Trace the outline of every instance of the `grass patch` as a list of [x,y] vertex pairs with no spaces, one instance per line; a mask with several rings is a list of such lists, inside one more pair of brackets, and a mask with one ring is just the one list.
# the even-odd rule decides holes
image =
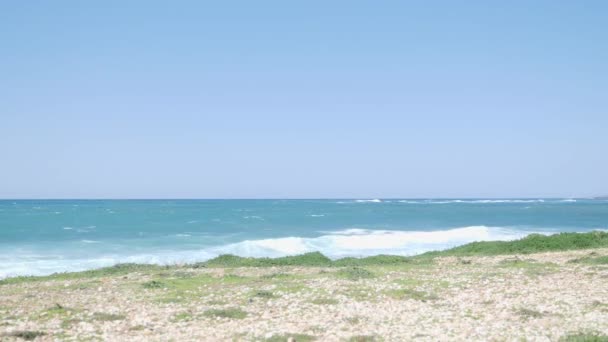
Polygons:
[[189,321],[193,320],[193,317],[191,313],[187,312],[177,313],[173,318],[174,323],[175,322],[182,321]]
[[59,304],[55,304],[54,306],[45,310],[44,311],[41,315],[41,317],[45,317],[49,318],[68,315],[74,312],[75,310],[63,306]]
[[157,289],[165,287],[164,283],[160,282],[161,281],[151,280],[153,281],[149,281],[142,284],[142,287],[148,289]]
[[599,334],[600,333],[575,333],[577,334],[573,334],[562,337],[559,341],[562,342],[608,342],[608,336]]
[[313,336],[304,334],[284,334],[280,335],[274,335],[268,338],[262,340],[262,341],[267,342],[286,342],[291,340],[299,342],[304,342],[315,341],[317,337]]
[[348,266],[378,266],[391,265],[410,264],[414,262],[414,261],[411,257],[407,257],[390,255],[378,255],[376,256],[372,256],[361,258],[348,257],[336,260],[333,262],[333,266],[343,267]]
[[540,263],[533,260],[524,260],[517,258],[509,259],[502,260],[499,264],[500,267],[510,268],[514,268],[523,270],[529,275],[534,276],[538,276],[548,274],[558,269],[558,265],[551,263]]
[[348,339],[347,341],[350,342],[376,342],[380,340],[376,337],[371,335],[356,335],[358,336],[353,336]]
[[329,298],[317,298],[313,300],[310,302],[317,305],[335,305],[339,303],[340,302],[335,299]]
[[353,317],[348,317],[344,319],[350,324],[355,325],[361,323],[362,319],[360,316],[351,316]]
[[255,292],[254,291],[253,297],[263,298],[267,299],[276,298],[276,297],[271,291],[263,290],[259,290]]
[[77,324],[83,321],[81,319],[77,319],[71,318],[73,319],[66,319],[62,321],[61,326],[64,329],[69,329],[76,324]]
[[275,258],[246,258],[228,254],[219,256],[203,263],[206,267],[258,267],[281,266],[330,266],[332,262],[329,258],[318,252],[313,252],[300,255]]
[[539,234],[532,234],[519,240],[511,241],[495,241],[475,242],[443,251],[429,252],[422,255],[425,256],[456,256],[489,255],[526,254],[541,252],[575,250],[608,247],[608,232],[595,231],[587,233],[561,233],[547,236]]
[[521,308],[517,310],[516,309],[516,313],[521,316],[521,317],[526,319],[533,318],[539,318],[545,315],[543,313],[536,310],[524,308]]
[[23,276],[8,278],[0,280],[0,285],[17,284],[27,282],[34,282],[56,280],[67,280],[87,278],[95,278],[100,277],[122,275],[134,272],[138,272],[162,269],[170,266],[163,266],[143,264],[125,263],[108,267],[80,272],[62,273],[57,273],[47,276]]
[[279,272],[277,273],[266,274],[259,277],[262,279],[282,279],[291,278],[294,276],[291,274]]
[[96,321],[113,321],[124,320],[126,317],[124,315],[118,314],[113,314],[97,312],[93,314],[92,319]]
[[419,261],[410,257],[387,255],[381,255],[359,258],[348,257],[332,261],[324,255],[318,252],[305,253],[306,254],[276,258],[246,258],[228,254],[219,256],[205,262],[192,265],[192,267],[260,267],[283,266],[307,266],[326,267],[369,266],[398,265],[415,263]]
[[208,317],[215,317],[235,319],[242,319],[246,317],[247,313],[238,308],[226,308],[224,309],[214,309],[206,310],[203,314]]
[[410,289],[399,289],[395,290],[389,290],[385,293],[390,297],[401,300],[408,299],[423,301],[435,300],[439,298],[434,294],[427,293],[427,292]]
[[339,270],[336,274],[341,277],[351,280],[356,280],[373,278],[375,277],[374,273],[366,269],[359,267],[350,267]]
[[597,257],[585,256],[587,257],[583,257],[575,259],[568,261],[571,263],[578,263],[594,265],[608,265],[608,256],[603,256]]
[[33,340],[39,337],[46,335],[46,333],[41,331],[34,331],[24,330],[22,331],[16,331],[9,333],[4,334],[4,336],[20,338],[26,340]]
[[289,283],[279,283],[275,289],[275,292],[288,293],[295,293],[303,291],[308,289],[307,287],[299,283],[291,283],[287,282]]

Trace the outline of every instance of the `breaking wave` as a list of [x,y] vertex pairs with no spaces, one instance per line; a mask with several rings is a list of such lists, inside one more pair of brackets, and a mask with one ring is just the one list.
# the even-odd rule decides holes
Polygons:
[[521,238],[533,232],[500,227],[472,226],[436,231],[404,231],[360,229],[356,228],[333,231],[323,231],[319,237],[289,237],[249,240],[188,251],[168,251],[130,255],[107,255],[85,259],[72,259],[61,256],[50,259],[15,255],[9,258],[0,258],[0,278],[22,275],[45,275],[58,272],[77,271],[109,266],[119,263],[181,264],[204,261],[222,254],[233,254],[246,257],[278,257],[318,251],[332,258],[351,256],[359,257],[382,254],[405,255],[414,255],[434,250],[442,250],[475,241],[487,241],[496,240],[505,241]]

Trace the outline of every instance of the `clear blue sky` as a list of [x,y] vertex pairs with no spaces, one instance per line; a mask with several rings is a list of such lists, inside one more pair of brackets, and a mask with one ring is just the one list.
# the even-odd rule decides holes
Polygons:
[[3,1],[0,6],[0,198],[100,198],[389,197],[487,197],[584,196],[608,194],[608,1],[53,1]]

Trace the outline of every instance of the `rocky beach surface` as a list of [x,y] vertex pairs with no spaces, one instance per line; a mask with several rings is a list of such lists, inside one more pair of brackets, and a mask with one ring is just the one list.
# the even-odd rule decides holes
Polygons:
[[491,341],[583,341],[608,335],[608,249],[598,249],[518,255],[417,258],[366,266],[322,267],[304,266],[244,267],[215,267],[206,264],[178,266],[122,265],[101,270],[36,278],[13,278],[2,281],[0,287],[0,339],[8,341],[30,340],[43,341],[69,340],[146,341],[364,341],[459,341],[468,340]]

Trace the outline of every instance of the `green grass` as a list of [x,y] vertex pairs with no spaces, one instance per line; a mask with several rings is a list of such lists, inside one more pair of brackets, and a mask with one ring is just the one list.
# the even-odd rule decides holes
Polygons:
[[330,259],[318,252],[305,253],[307,254],[277,258],[246,258],[228,254],[219,256],[206,262],[194,264],[193,267],[260,267],[283,266],[305,266],[328,267],[369,266],[396,265],[411,264],[419,261],[411,257],[407,257],[388,255],[380,255],[361,258],[355,258],[351,257],[334,260]]
[[113,314],[97,312],[92,315],[93,320],[98,321],[113,321],[124,320],[126,317],[124,315],[118,314]]
[[21,276],[0,280],[0,285],[11,284],[17,284],[27,282],[45,281],[54,280],[67,280],[87,278],[95,278],[100,277],[122,275],[134,272],[137,272],[155,270],[166,268],[169,266],[164,266],[141,264],[124,263],[126,264],[119,264],[109,267],[80,272],[62,273],[57,273],[47,276]]
[[[494,255],[525,254],[541,252],[575,250],[608,247],[608,232],[595,231],[587,233],[562,233],[548,236],[533,234],[519,240],[511,241],[501,241],[475,242],[443,251],[429,252],[419,256],[411,257],[384,255],[373,256],[364,258],[347,258],[332,260],[318,252],[279,258],[247,258],[230,255],[222,255],[202,263],[193,264],[187,267],[193,268],[206,267],[257,267],[290,266],[337,267],[390,266],[399,267],[409,265],[415,265],[426,266],[434,257],[445,256],[455,256],[459,257],[481,255],[490,256]],[[170,266],[165,266],[134,264],[120,264],[113,266],[89,271],[69,273],[59,273],[48,276],[36,277],[16,277],[0,280],[0,285],[38,281],[78,279],[122,275],[134,272],[145,272],[175,270]],[[586,258],[579,261],[595,264],[608,264],[608,257]]]
[[212,317],[217,317],[235,319],[242,319],[246,317],[247,313],[238,308],[227,308],[223,309],[212,309],[208,310],[203,313],[205,316]]
[[281,279],[294,278],[295,276],[296,275],[285,273],[280,272],[276,273],[273,273],[260,276],[261,279],[266,279],[264,280],[273,279]]
[[40,315],[49,318],[53,318],[55,317],[68,315],[74,312],[75,310],[63,306],[59,304],[55,304],[54,306],[45,310],[44,309],[44,313]]
[[46,333],[45,332],[37,331],[15,331],[10,333],[4,334],[4,336],[22,338],[20,339],[29,340],[33,340],[37,338],[38,337],[46,335]]
[[517,258],[512,258],[503,260],[499,263],[499,267],[508,268],[513,268],[523,270],[527,275],[534,276],[539,276],[549,274],[559,269],[558,265],[551,263],[545,263],[537,262],[533,260],[525,260]]
[[261,341],[268,342],[285,342],[289,341],[290,338],[297,342],[304,342],[315,341],[316,337],[310,335],[302,334],[284,334],[282,335],[274,335],[269,338],[264,339]]
[[191,321],[193,318],[192,314],[188,312],[177,313],[173,318],[174,323],[175,322],[182,321]]
[[311,303],[318,305],[334,305],[339,303],[339,301],[335,299],[329,298],[316,298],[311,301]]
[[165,286],[162,282],[154,280],[150,281],[149,281],[142,284],[142,287],[149,289],[156,289],[165,287]]
[[398,289],[394,290],[389,290],[385,293],[390,297],[401,300],[406,299],[410,299],[422,301],[435,300],[439,298],[434,294],[428,293],[427,292],[410,289]]
[[366,269],[359,267],[348,267],[338,271],[336,274],[340,277],[342,277],[351,280],[369,279],[375,277],[374,273]]
[[276,297],[271,291],[263,290],[258,290],[253,293],[253,297],[263,298],[267,299],[276,298]]
[[380,340],[377,337],[369,335],[356,335],[358,336],[353,336],[348,339],[347,341],[350,342],[376,342]]
[[576,333],[578,334],[573,334],[565,336],[560,339],[560,342],[608,342],[608,336],[599,334],[597,333]]
[[318,252],[313,252],[300,255],[277,258],[248,258],[231,255],[221,255],[213,259],[207,261],[203,263],[195,264],[199,266],[203,265],[206,267],[258,267],[281,266],[330,266],[332,262],[329,258]]
[[425,253],[423,256],[463,256],[486,255],[528,254],[540,252],[557,251],[575,250],[608,247],[608,232],[595,231],[587,233],[561,233],[548,236],[537,234],[532,234],[519,240],[511,241],[499,241],[475,242],[443,251]]
[[539,318],[545,315],[543,313],[536,310],[524,308],[519,308],[521,309],[516,310],[516,313],[522,317],[526,319],[533,318]]
[[583,257],[571,260],[568,262],[575,263],[580,263],[594,265],[608,265],[608,256],[603,256],[597,257],[585,256],[587,257]]

